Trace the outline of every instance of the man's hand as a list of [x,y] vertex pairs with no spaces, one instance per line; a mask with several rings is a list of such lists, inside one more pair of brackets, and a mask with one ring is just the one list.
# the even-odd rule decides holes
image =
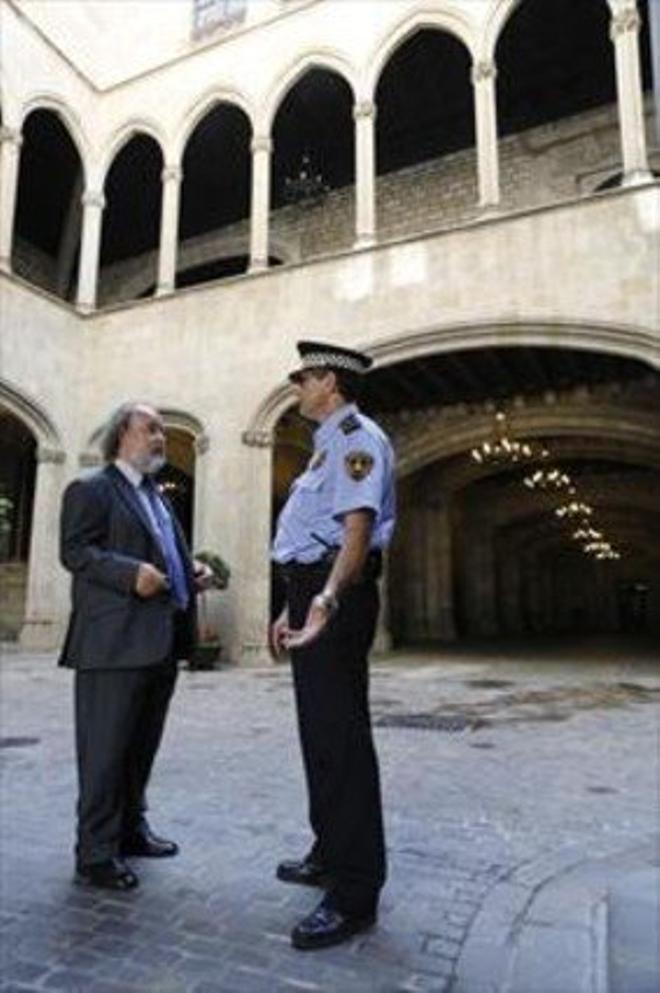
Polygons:
[[306,646],[319,637],[328,622],[332,612],[328,606],[324,606],[318,599],[314,597],[309,608],[304,627],[298,631],[287,629],[284,635],[284,644],[287,649],[296,649]]
[[145,599],[151,598],[169,588],[169,582],[167,576],[150,563],[143,562],[139,564],[135,585],[135,591],[137,595]]
[[193,563],[195,590],[199,593],[203,592],[211,587],[213,583],[213,570],[205,563],[195,559]]
[[288,622],[288,609],[286,606],[275,622],[270,626],[269,633],[269,647],[271,654],[276,661],[286,646],[285,640],[289,633]]

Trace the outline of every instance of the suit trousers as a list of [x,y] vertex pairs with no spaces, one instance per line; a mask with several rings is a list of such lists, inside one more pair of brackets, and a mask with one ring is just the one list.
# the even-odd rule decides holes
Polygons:
[[144,821],[145,792],[154,759],[162,736],[166,715],[177,677],[176,661],[170,660],[163,664],[133,669],[76,670],[75,687],[76,737],[79,781],[77,856],[78,865],[87,865],[104,861],[118,854],[122,840],[139,830]]
[[[334,881],[331,897],[343,913],[360,915],[374,912],[386,874],[386,865],[379,770],[372,734],[368,697],[369,691],[368,654],[373,642],[379,607],[378,586],[372,577],[355,584],[342,593],[340,607],[318,639],[303,648],[291,651],[300,740],[309,796],[309,819],[316,839],[309,856],[326,867]],[[297,567],[286,574],[290,625],[295,628],[303,626],[312,597],[323,588],[330,568]]]

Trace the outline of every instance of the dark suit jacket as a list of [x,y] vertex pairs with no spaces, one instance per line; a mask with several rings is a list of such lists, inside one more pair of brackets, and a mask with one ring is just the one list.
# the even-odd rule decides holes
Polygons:
[[58,664],[81,669],[119,669],[144,667],[166,661],[176,632],[176,653],[179,658],[188,657],[194,646],[196,624],[193,572],[189,551],[177,520],[172,510],[180,553],[187,572],[191,596],[186,614],[174,625],[176,609],[167,591],[147,600],[133,592],[140,562],[151,563],[165,573],[166,568],[159,544],[134,487],[113,464],[104,469],[70,484],[64,493],[61,518],[60,553],[62,565],[73,574],[71,618]]

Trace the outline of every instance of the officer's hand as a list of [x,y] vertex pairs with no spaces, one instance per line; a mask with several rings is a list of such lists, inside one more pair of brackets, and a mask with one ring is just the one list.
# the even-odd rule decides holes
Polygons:
[[274,659],[278,659],[285,647],[285,639],[288,634],[288,608],[285,608],[274,623],[270,626],[269,633],[269,649]]
[[295,649],[303,647],[315,640],[323,631],[331,615],[331,611],[313,600],[309,609],[304,626],[301,630],[287,630],[284,641],[285,647],[289,649]]
[[144,562],[139,564],[135,585],[135,591],[141,598],[152,598],[168,588],[169,582],[166,575],[149,563]]

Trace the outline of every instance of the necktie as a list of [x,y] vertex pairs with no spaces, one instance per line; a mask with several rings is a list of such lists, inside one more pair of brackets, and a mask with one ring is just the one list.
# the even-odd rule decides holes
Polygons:
[[157,493],[156,487],[151,477],[145,477],[140,485],[149,502],[157,528],[157,536],[165,560],[173,598],[179,608],[186,609],[189,599],[189,589],[183,564],[176,540],[175,532],[171,516]]

